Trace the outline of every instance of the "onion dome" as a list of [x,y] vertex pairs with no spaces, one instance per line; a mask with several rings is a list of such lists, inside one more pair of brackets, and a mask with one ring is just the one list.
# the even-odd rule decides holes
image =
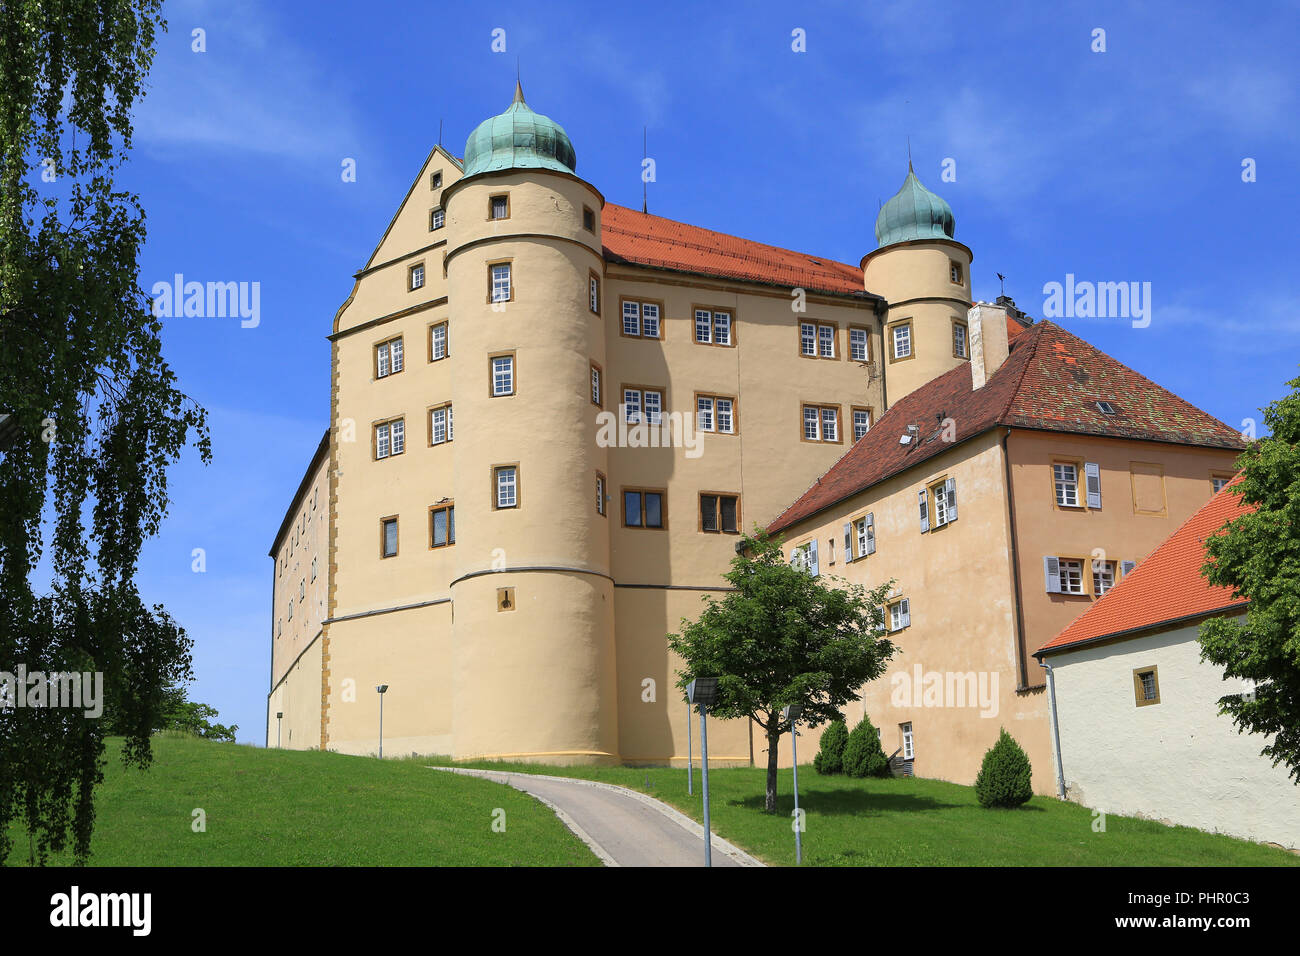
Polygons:
[[534,112],[525,102],[521,86],[518,81],[513,101],[507,110],[480,123],[467,140],[464,157],[463,179],[489,171],[533,168],[572,173],[576,171],[576,155],[570,139],[562,127],[549,118]]
[[880,208],[875,227],[875,233],[879,247],[910,240],[938,238],[954,238],[954,218],[951,208],[946,201],[924,187],[916,176],[909,161],[909,172],[900,190]]

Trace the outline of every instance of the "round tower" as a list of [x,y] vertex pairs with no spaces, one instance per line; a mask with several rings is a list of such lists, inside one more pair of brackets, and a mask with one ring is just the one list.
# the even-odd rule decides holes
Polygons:
[[878,247],[862,259],[865,289],[886,299],[887,309],[884,319],[884,369],[886,398],[890,406],[915,389],[970,358],[971,351],[966,316],[971,303],[969,270],[972,259],[971,250],[954,239],[954,214],[946,201],[921,185],[910,164],[903,186],[879,211],[875,228]]
[[553,762],[613,762],[617,755],[613,604],[607,521],[597,510],[597,474],[608,475],[604,449],[597,446],[591,387],[592,366],[606,367],[603,322],[604,279],[600,221],[603,196],[576,175],[576,152],[562,127],[527,107],[519,86],[508,110],[479,124],[466,143],[463,177],[444,192],[450,240],[445,255],[450,313],[449,335],[453,374],[455,503],[457,512],[456,571],[452,582],[453,744],[456,758],[496,756]]

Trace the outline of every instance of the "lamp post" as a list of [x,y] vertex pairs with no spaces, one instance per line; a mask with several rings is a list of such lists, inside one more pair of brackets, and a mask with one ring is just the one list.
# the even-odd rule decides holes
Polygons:
[[382,760],[382,745],[383,733],[382,729],[383,721],[383,707],[384,695],[388,689],[389,684],[378,684],[376,688],[379,698],[380,705],[379,712],[379,756]]
[[701,741],[704,827],[705,831],[705,867],[711,867],[711,836],[708,776],[707,728],[706,715],[708,709],[716,703],[718,695],[718,679],[714,677],[696,677],[688,687],[688,700],[699,710],[701,727]]
[[794,805],[794,824],[796,848],[796,864],[801,866],[801,829],[799,815],[797,769],[797,730],[795,724],[802,712],[802,705],[790,705],[783,709],[783,717],[790,722],[792,745],[792,758]]
[[276,716],[277,718],[277,749],[281,748],[281,721],[283,716],[283,712],[277,712]]
[[693,751],[691,727],[691,706],[688,697],[688,719],[687,723],[688,743],[688,795],[693,795]]

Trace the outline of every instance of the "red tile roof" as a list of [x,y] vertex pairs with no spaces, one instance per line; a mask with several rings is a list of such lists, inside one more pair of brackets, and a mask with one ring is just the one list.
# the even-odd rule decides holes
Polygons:
[[[775,533],[948,449],[954,444],[940,440],[940,423],[945,417],[954,420],[956,444],[999,425],[1014,427],[1242,450],[1246,445],[1237,432],[1046,319],[1019,331],[1011,340],[1010,356],[981,389],[972,391],[971,369],[965,362],[902,398],[820,479],[768,527]],[[898,442],[910,423],[918,426],[918,438],[905,446]],[[1117,414],[1107,416],[1096,406],[1099,401],[1111,402]]]
[[1248,600],[1234,596],[1231,589],[1210,585],[1200,574],[1206,556],[1204,543],[1229,521],[1249,511],[1234,492],[1236,480],[1216,495],[1118,584],[1036,653],[1055,652],[1074,645],[1143,630],[1165,623],[1231,608],[1244,608]]
[[856,266],[763,244],[606,203],[602,212],[602,238],[605,258],[610,262],[634,264],[658,269],[837,294],[871,297],[865,290],[862,270]]

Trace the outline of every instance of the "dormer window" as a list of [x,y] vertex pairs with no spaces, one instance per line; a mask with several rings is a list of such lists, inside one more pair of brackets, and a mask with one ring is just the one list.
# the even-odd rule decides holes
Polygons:
[[1100,412],[1107,415],[1116,415],[1116,410],[1110,402],[1104,401],[1098,401],[1096,404]]

